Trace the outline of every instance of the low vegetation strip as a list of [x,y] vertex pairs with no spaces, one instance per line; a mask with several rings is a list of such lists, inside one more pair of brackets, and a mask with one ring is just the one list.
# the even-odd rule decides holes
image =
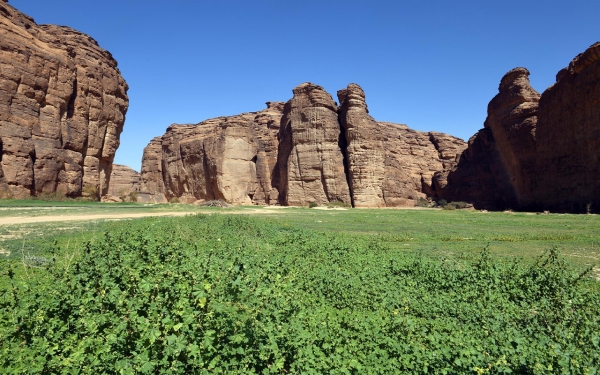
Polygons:
[[552,248],[534,264],[496,259],[484,250],[474,261],[447,261],[389,247],[375,237],[324,233],[245,216],[199,215],[190,217],[135,220],[84,245],[77,261],[65,258],[59,248],[28,278],[15,278],[14,263],[2,259],[0,302],[0,367],[6,373],[81,373],[318,374],[523,373],[530,374],[581,373],[597,374],[600,367],[600,289],[597,282],[569,267]]

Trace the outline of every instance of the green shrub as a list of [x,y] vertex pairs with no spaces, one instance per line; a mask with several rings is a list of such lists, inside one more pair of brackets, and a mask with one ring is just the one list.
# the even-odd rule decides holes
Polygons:
[[68,200],[68,199],[65,195],[58,192],[43,192],[34,197],[34,199],[46,201],[51,202],[62,202]]
[[[84,245],[80,260],[65,265],[55,260],[28,259],[34,265],[47,268],[47,275],[38,282],[16,278],[13,269],[2,262],[0,300],[0,366],[6,374],[36,373],[247,374],[430,374],[511,373],[528,374],[594,374],[600,365],[600,292],[597,282],[572,271],[553,248],[533,265],[500,261],[485,251],[474,261],[457,264],[383,246],[377,239],[350,236],[342,233],[326,234],[247,217],[219,215],[197,216],[183,218],[135,220]],[[59,259],[59,252],[47,259]]]
[[436,202],[436,206],[439,207],[443,207],[447,205],[448,203],[445,199],[441,199],[437,201]]
[[456,206],[451,203],[450,203],[448,204],[447,204],[443,206],[442,207],[443,210],[455,210],[457,209]]
[[430,203],[427,199],[420,197],[419,197],[417,201],[417,207],[430,207]]
[[133,191],[129,193],[128,197],[130,202],[137,202],[138,200],[138,192],[134,191]]
[[331,202],[327,203],[326,207],[329,208],[350,208],[352,207],[349,203],[336,201]]
[[94,185],[93,185],[88,184],[84,185],[82,189],[83,197],[85,197],[89,198],[94,201],[100,201],[100,196],[99,192],[98,187]]
[[121,201],[122,202],[126,202],[126,201],[128,197],[127,190],[123,188],[124,189],[120,189],[117,194],[118,194],[118,196]]
[[314,208],[319,206],[318,203],[314,202],[310,202],[309,204],[309,208]]
[[178,197],[172,197],[169,201],[169,203],[173,204],[177,204],[181,202],[180,201]]

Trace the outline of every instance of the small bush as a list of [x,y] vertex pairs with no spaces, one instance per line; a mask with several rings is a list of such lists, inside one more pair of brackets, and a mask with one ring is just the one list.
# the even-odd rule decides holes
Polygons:
[[84,185],[82,191],[84,197],[88,197],[92,199],[94,201],[100,201],[100,196],[98,188],[96,186],[87,184],[89,185]]
[[169,203],[173,204],[177,204],[181,202],[180,201],[178,197],[172,197],[169,201]]
[[126,189],[120,189],[117,194],[119,198],[122,202],[125,202],[127,199],[127,193]]
[[327,204],[327,208],[351,208],[351,206],[349,203],[343,202],[330,202]]
[[451,204],[447,204],[442,207],[443,210],[455,210],[457,209],[455,205]]
[[130,202],[137,202],[138,200],[138,193],[139,192],[134,191],[130,192],[128,197]]
[[61,202],[69,199],[65,196],[66,195],[56,192],[43,192],[36,196],[35,199],[40,200],[52,202]]
[[441,207],[443,207],[447,205],[448,203],[445,199],[441,199],[436,202],[436,206]]
[[232,206],[228,203],[224,201],[220,200],[210,200],[212,201],[207,201],[199,203],[194,203],[201,207],[220,207],[225,208],[230,207]]
[[310,202],[309,204],[309,208],[314,208],[319,206],[318,203],[314,202]]
[[417,201],[417,206],[420,207],[430,207],[430,203],[427,199],[420,197]]

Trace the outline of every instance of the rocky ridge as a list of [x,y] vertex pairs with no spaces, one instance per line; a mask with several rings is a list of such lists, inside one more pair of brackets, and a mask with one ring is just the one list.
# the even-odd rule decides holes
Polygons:
[[478,207],[492,209],[548,210],[562,212],[588,212],[600,209],[600,161],[598,157],[600,148],[600,41],[589,48],[558,73],[556,83],[540,95],[530,86],[527,68],[517,68],[510,71],[502,78],[498,93],[489,104],[485,127],[469,140],[469,145],[454,168],[439,174],[438,178],[447,180],[447,185],[437,191],[439,196],[449,199],[459,199],[475,203]]
[[117,67],[117,63],[110,53],[100,48],[94,39],[68,27],[49,25],[37,25],[34,20],[2,1],[0,9],[0,196],[22,197],[44,193],[58,193],[73,197],[89,194],[107,194],[114,155],[118,147],[128,105],[127,86]]
[[419,132],[402,125],[375,121],[368,113],[364,92],[360,86],[353,84],[338,92],[339,107],[323,88],[311,83],[304,83],[293,89],[293,98],[286,103],[267,103],[267,110],[207,120],[195,125],[171,125],[163,136],[153,139],[145,149],[142,164],[141,191],[161,193],[166,201],[175,198],[186,202],[220,199],[234,204],[302,205],[317,203],[342,202],[358,207],[414,206],[419,199],[435,193],[434,176],[437,172],[452,168],[466,144],[460,139],[436,132]]

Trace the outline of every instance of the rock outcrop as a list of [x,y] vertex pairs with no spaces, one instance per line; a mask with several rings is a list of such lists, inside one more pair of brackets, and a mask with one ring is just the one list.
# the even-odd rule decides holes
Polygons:
[[510,208],[532,210],[548,210],[562,212],[582,212],[599,210],[600,203],[600,43],[596,43],[573,60],[569,66],[557,73],[557,82],[540,95],[530,86],[527,69],[517,68],[510,71],[502,78],[498,93],[489,104],[485,127],[470,140],[468,149],[464,152],[458,164],[450,170],[436,175],[441,181],[446,174],[447,185],[438,191],[439,196],[449,199],[470,201],[480,208],[497,209]]
[[19,12],[5,2],[0,2],[0,195],[20,197],[55,192],[73,197],[82,195],[82,191],[105,194],[108,190],[112,164],[128,107],[127,86],[117,67],[117,63],[110,53],[100,48],[94,39],[68,27],[36,24],[33,19]]
[[411,129],[404,125],[384,122],[379,123],[383,138],[385,153],[385,178],[383,188],[385,202],[387,207],[402,206],[414,206],[419,199],[436,196],[434,181],[435,174],[453,166],[457,157],[466,146],[463,140],[442,133],[432,132],[422,132]]
[[141,176],[140,173],[127,166],[117,164],[113,164],[109,188],[107,194],[118,197],[123,197],[128,196],[132,193],[140,193]]
[[338,108],[332,98],[322,87],[309,83],[305,83],[293,89],[293,98],[286,103],[279,133],[279,149],[277,162],[280,175],[280,191],[279,202],[284,205],[300,205],[313,202],[319,204],[331,202],[338,202],[351,203],[349,189],[344,166],[344,156],[341,149],[341,135],[337,112]]
[[267,103],[268,108],[262,111],[206,120],[196,125],[171,125],[164,136],[153,139],[143,152],[141,192],[150,192],[163,195],[169,200],[175,197],[184,202],[193,202],[197,200],[222,200],[237,204],[274,204],[278,200],[279,192],[273,184],[277,159],[277,136],[283,111],[283,103]]
[[267,103],[268,108],[262,111],[207,120],[196,125],[171,125],[163,136],[153,139],[144,151],[141,178],[141,192],[153,192],[169,200],[173,198],[188,202],[199,200],[223,200],[234,204],[301,205],[316,203],[343,202],[358,207],[414,206],[419,199],[436,194],[433,178],[436,173],[453,167],[459,155],[466,146],[464,141],[441,133],[413,131],[404,125],[376,122],[368,113],[364,91],[355,83],[338,92],[340,108],[322,87],[309,83],[304,83],[293,90],[294,97],[286,103]]
[[350,84],[347,88],[336,92],[340,103],[339,120],[343,130],[343,141],[341,145],[346,157],[346,169],[351,195],[353,207],[384,207],[386,203],[384,199],[383,186],[385,171],[385,151],[383,143],[383,137],[378,124],[369,114],[365,99],[365,94],[361,87],[355,84]]

